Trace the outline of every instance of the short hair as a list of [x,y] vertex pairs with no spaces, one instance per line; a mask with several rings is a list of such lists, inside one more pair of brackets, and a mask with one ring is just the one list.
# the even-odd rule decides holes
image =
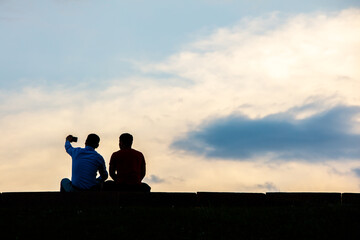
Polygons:
[[88,146],[93,147],[94,149],[98,147],[99,146],[100,138],[99,136],[93,133],[91,134],[89,134],[86,140],[85,145]]
[[131,147],[133,142],[133,136],[131,134],[127,133],[124,133],[120,135],[120,140],[125,147]]

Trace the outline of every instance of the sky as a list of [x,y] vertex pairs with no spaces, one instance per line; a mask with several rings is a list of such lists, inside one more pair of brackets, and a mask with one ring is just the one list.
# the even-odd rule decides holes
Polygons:
[[0,0],[0,133],[0,192],[19,191],[58,191],[61,178],[71,178],[71,159],[64,149],[65,136],[71,134],[80,138],[74,147],[83,147],[88,133],[96,133],[101,137],[100,147],[96,150],[104,157],[107,167],[112,153],[118,150],[118,139],[121,133],[128,132],[134,136],[134,148],[144,153],[147,165],[146,182],[152,187],[152,191],[183,192],[211,191],[226,192],[275,192],[280,191],[360,192],[360,32],[360,0],[314,0],[310,1],[260,0],[249,1],[237,0],[132,1],[50,0],[18,1]]

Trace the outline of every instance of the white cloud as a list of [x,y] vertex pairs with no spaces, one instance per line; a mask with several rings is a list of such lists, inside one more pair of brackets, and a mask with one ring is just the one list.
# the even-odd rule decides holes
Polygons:
[[[207,38],[194,44],[192,49],[176,54],[163,63],[149,66],[146,70],[156,70],[174,74],[194,81],[198,88],[194,87],[192,92],[197,89],[196,94],[211,96],[223,105],[228,105],[235,102],[239,104],[249,103],[258,107],[262,106],[263,114],[268,114],[267,109],[274,111],[281,110],[273,107],[275,103],[284,109],[300,103],[310,96],[337,96],[347,103],[358,105],[360,100],[355,90],[360,88],[359,74],[360,50],[359,44],[360,34],[353,30],[360,27],[359,10],[351,9],[336,14],[326,15],[322,14],[314,15],[302,15],[289,18],[285,24],[278,25],[279,20],[273,16],[267,19],[256,19],[248,25],[243,23],[231,29],[222,29]],[[259,31],[260,26],[272,25],[272,21],[278,26],[268,31],[264,30]]]
[[[61,178],[70,176],[70,162],[62,147],[65,136],[70,133],[78,134],[80,146],[89,132],[97,132],[102,138],[99,150],[108,162],[111,153],[117,149],[117,140],[120,133],[127,131],[134,134],[134,147],[143,151],[148,162],[148,176],[154,175],[165,180],[155,185],[154,191],[192,191],[203,190],[226,191],[256,191],[266,183],[271,183],[281,190],[344,190],[355,191],[359,188],[352,177],[329,175],[328,166],[287,163],[272,169],[263,158],[257,163],[246,163],[214,161],[206,161],[199,157],[173,152],[169,147],[172,141],[205,120],[214,117],[225,116],[239,111],[253,118],[280,112],[295,106],[300,106],[312,98],[327,99],[349,105],[360,105],[360,71],[358,67],[360,60],[360,32],[360,10],[350,9],[334,14],[297,15],[284,20],[274,15],[264,19],[249,19],[232,28],[223,28],[193,44],[183,51],[175,54],[161,63],[146,64],[141,66],[144,74],[163,73],[173,76],[170,84],[156,78],[132,76],[127,79],[115,80],[105,88],[94,89],[58,87],[50,90],[45,88],[29,88],[17,93],[2,93],[0,111],[0,129],[2,133],[0,155],[1,162],[0,171],[7,173],[0,176],[0,191],[33,190],[57,190]],[[340,167],[346,170],[358,167],[355,162],[345,161]]]

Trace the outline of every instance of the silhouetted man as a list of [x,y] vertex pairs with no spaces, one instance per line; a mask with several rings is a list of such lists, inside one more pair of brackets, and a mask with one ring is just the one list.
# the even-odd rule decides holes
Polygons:
[[125,133],[120,136],[119,140],[119,144],[120,150],[112,154],[110,161],[109,168],[110,176],[115,181],[107,181],[104,186],[104,190],[112,190],[128,192],[150,192],[150,186],[145,183],[141,183],[146,173],[146,165],[144,157],[142,153],[134,149],[132,149],[133,137],[130,133]]
[[[63,192],[73,192],[87,190],[100,190],[101,183],[108,178],[108,173],[106,169],[105,162],[102,156],[94,150],[99,146],[100,139],[98,135],[94,134],[89,134],[86,140],[85,144],[85,148],[73,148],[70,142],[73,142],[75,138],[71,135],[67,136],[65,144],[65,148],[67,153],[72,157],[72,174],[71,181],[66,178],[62,179],[60,191]],[[97,178],[96,178],[98,171],[101,175]]]

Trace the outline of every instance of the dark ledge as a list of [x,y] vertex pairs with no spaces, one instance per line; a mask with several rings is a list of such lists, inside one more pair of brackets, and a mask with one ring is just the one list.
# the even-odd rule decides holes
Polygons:
[[0,206],[37,206],[60,205],[76,205],[135,206],[229,206],[235,206],[290,205],[323,205],[330,204],[339,205],[343,204],[352,205],[360,205],[360,193],[337,193],[315,192],[280,192],[258,193],[220,192],[199,192],[195,193],[187,192],[162,192],[140,193],[102,192],[85,192],[71,193],[49,192],[5,192],[0,194]]

